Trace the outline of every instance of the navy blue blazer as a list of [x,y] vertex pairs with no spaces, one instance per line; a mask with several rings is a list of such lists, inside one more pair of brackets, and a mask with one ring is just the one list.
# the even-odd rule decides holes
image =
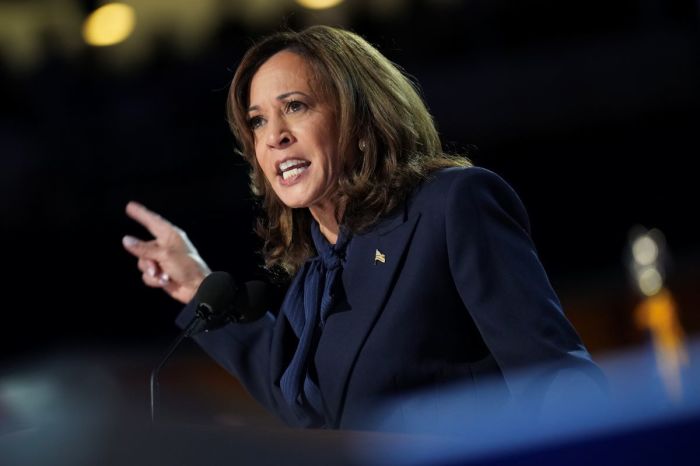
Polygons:
[[[505,399],[517,394],[520,369],[534,365],[545,365],[541,376],[555,381],[557,370],[574,368],[598,377],[597,369],[567,318],[538,258],[529,233],[529,220],[521,201],[511,187],[497,175],[483,168],[452,168],[435,173],[414,192],[401,208],[366,232],[355,235],[349,244],[342,279],[345,305],[335,310],[326,321],[314,360],[325,409],[325,428],[365,429],[373,406],[384,400],[426,389],[434,390],[456,381],[476,388],[480,381],[496,381],[496,391],[501,390]],[[263,319],[249,324],[233,324],[196,336],[197,343],[221,365],[240,380],[253,397],[291,426],[301,425],[283,399],[278,383],[295,349],[296,340],[285,317],[269,313]],[[193,315],[193,305],[188,305],[176,321],[183,327]],[[374,260],[378,251],[386,260]]]

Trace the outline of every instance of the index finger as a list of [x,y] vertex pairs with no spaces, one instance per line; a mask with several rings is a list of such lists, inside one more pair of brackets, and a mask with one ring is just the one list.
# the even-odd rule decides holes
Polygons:
[[127,215],[141,224],[156,238],[166,235],[172,227],[172,224],[167,220],[156,213],[148,209],[144,206],[131,200],[126,207],[126,211]]

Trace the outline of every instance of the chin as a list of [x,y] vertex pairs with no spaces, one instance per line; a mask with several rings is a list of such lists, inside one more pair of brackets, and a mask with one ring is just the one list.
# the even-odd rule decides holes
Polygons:
[[[314,204],[318,196],[314,191],[310,193],[304,189],[291,189],[287,188],[282,190],[282,195],[276,191],[277,198],[286,206],[293,209],[302,208],[308,208]],[[295,188],[299,188],[302,186],[295,186]]]
[[286,202],[282,199],[282,203],[287,207],[294,209],[307,208],[308,204],[301,202]]
[[[319,200],[324,198],[324,195],[318,190],[313,190],[303,189],[304,187],[298,185],[293,188],[285,188],[281,189],[282,195],[275,189],[275,193],[278,199],[287,207],[294,209],[305,208],[309,208],[319,203]],[[301,189],[293,189],[295,188],[303,188]]]
[[287,207],[294,209],[301,208],[305,208],[309,207],[309,203],[306,199],[302,199],[290,196],[277,196],[280,201]]

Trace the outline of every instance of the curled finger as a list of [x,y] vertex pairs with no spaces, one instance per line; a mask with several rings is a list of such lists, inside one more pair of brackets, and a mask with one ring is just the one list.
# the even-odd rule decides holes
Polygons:
[[161,273],[158,277],[158,281],[161,286],[165,286],[169,284],[170,282],[170,276],[166,273]]
[[142,281],[148,286],[154,288],[162,288],[163,286],[158,276],[151,276],[149,273],[146,272],[142,273]]
[[149,259],[139,258],[137,267],[140,271],[152,277],[157,277],[160,273],[160,269],[158,265],[155,261]]

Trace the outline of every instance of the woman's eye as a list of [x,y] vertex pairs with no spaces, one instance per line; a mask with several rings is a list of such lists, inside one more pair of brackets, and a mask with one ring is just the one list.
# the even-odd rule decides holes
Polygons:
[[260,116],[253,116],[255,117],[251,117],[248,121],[249,126],[253,131],[261,126],[262,126],[263,120]]
[[302,110],[305,106],[306,105],[302,102],[298,101],[290,101],[287,105],[287,111],[292,113],[295,112]]

